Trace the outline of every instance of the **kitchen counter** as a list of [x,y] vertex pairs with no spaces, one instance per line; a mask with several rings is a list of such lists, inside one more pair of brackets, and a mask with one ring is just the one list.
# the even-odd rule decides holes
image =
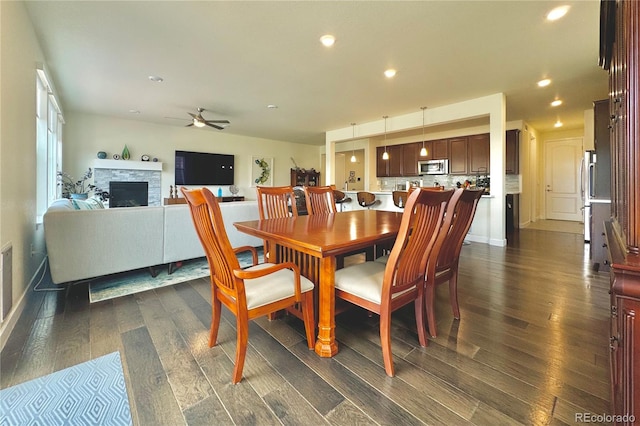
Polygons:
[[[492,221],[490,212],[494,203],[500,203],[501,209],[504,208],[505,196],[500,200],[493,194],[482,196],[477,208],[471,227],[467,235],[466,240],[491,244],[496,245],[506,245],[506,239],[492,236],[498,230],[492,230]],[[396,207],[393,201],[391,190],[380,190],[376,191],[367,191],[374,194],[380,202],[372,208],[383,210],[402,212],[404,209]],[[360,191],[349,190],[345,191],[341,190],[347,194],[353,201],[342,204],[339,210],[344,211],[363,209],[363,206],[358,205],[356,193]],[[503,229],[504,223],[499,227]]]

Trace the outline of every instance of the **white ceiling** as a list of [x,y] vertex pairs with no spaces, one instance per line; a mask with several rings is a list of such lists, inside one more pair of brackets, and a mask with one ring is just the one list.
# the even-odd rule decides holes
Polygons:
[[[228,119],[232,124],[222,132],[309,144],[323,144],[325,131],[416,111],[422,106],[435,107],[504,91],[507,99],[507,120],[524,120],[541,132],[552,130],[557,118],[564,122],[564,128],[583,127],[583,111],[592,107],[592,101],[608,97],[608,74],[598,67],[599,0],[583,1],[342,1],[338,2],[154,1],[30,1],[26,2],[62,104],[62,109],[180,126],[188,124],[189,113],[203,106],[205,119]],[[558,22],[547,22],[544,16],[554,5],[571,4],[569,14]],[[338,39],[331,49],[323,47],[318,39],[329,32]],[[550,86],[540,90],[535,83],[545,76],[554,80]],[[391,67],[399,71],[394,79],[386,79],[382,71]],[[549,104],[557,96],[564,100],[564,105],[553,109]],[[150,82],[149,75],[162,76],[163,83]],[[220,132],[211,128],[193,129],[197,131]],[[268,109],[267,104],[276,104],[278,109]]]

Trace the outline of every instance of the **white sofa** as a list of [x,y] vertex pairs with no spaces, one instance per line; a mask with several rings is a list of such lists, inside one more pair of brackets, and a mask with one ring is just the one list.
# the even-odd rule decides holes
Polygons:
[[[57,284],[92,278],[109,274],[170,263],[205,256],[193,225],[188,206],[184,204],[150,207],[140,207],[87,210],[75,210],[69,200],[63,199],[54,202],[44,215],[44,232],[52,280]],[[248,245],[256,247],[262,245],[262,240],[237,231],[233,222],[259,219],[257,201],[220,203],[228,236],[233,247]]]

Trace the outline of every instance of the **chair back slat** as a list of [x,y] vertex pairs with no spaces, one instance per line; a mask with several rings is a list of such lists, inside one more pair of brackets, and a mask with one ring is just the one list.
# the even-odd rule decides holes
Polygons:
[[407,201],[396,241],[390,253],[385,272],[383,287],[383,300],[392,294],[402,292],[415,285],[423,285],[426,269],[426,265],[429,254],[436,240],[446,209],[447,204],[455,191],[431,191],[423,189],[417,189],[412,192]]
[[436,264],[436,269],[440,270],[449,268],[455,264],[458,260],[463,242],[473,220],[477,206],[484,189],[461,189],[457,190],[460,194],[452,210],[452,214],[449,227],[443,229],[442,244],[438,252]]
[[298,216],[298,213],[293,188],[289,186],[272,187],[258,186],[257,188],[258,204],[260,219],[279,218],[283,217]]
[[211,273],[211,279],[220,290],[234,299],[239,300],[240,293],[244,298],[244,289],[242,280],[235,278],[232,271],[239,268],[239,262],[228,239],[218,201],[211,191],[206,188],[189,190],[180,188],[189,206],[196,231],[205,252]]
[[337,209],[334,196],[334,189],[330,186],[319,186],[313,187],[305,186],[304,188],[307,210],[309,215],[336,213]]

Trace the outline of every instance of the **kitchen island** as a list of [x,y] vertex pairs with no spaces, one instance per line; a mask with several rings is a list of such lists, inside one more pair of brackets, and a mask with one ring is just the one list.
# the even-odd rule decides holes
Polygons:
[[[471,226],[466,238],[469,241],[487,243],[495,245],[505,245],[506,241],[502,244],[496,244],[496,239],[491,237],[491,218],[490,211],[492,202],[496,201],[494,195],[483,195],[479,203]],[[381,210],[394,211],[401,211],[404,209],[395,206],[393,202],[392,191],[386,190],[381,191],[367,191],[375,194],[380,203],[376,204],[373,208]],[[355,210],[360,210],[365,208],[357,204],[357,191],[343,190],[353,201],[342,204],[342,211]]]

